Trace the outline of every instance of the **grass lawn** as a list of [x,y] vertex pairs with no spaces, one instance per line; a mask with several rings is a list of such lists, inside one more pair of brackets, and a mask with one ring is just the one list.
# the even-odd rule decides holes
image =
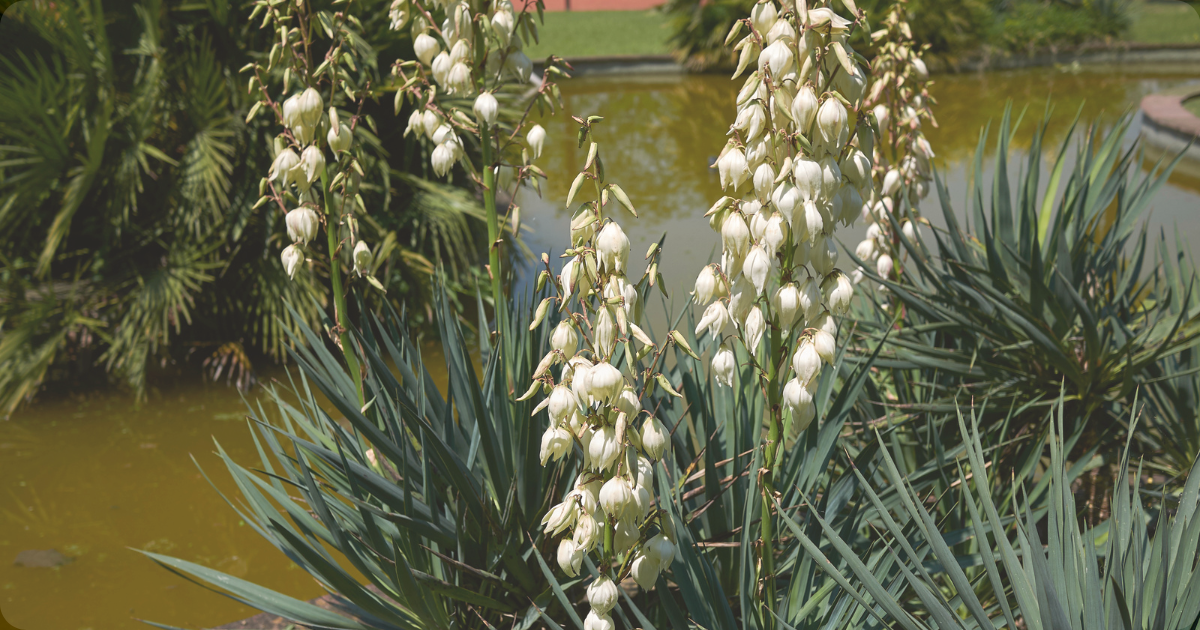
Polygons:
[[666,18],[662,14],[650,11],[592,11],[588,12],[545,12],[545,24],[539,29],[540,43],[527,49],[526,53],[531,59],[540,60],[551,54],[569,58],[583,56],[665,54],[672,52],[667,41],[670,32],[665,28]]
[[1200,117],[1200,95],[1186,100],[1182,103],[1184,108],[1196,116]]
[[1154,44],[1200,43],[1200,14],[1195,7],[1200,5],[1189,5],[1179,1],[1153,2],[1140,1],[1131,3],[1130,11],[1131,25],[1125,36],[1126,41]]

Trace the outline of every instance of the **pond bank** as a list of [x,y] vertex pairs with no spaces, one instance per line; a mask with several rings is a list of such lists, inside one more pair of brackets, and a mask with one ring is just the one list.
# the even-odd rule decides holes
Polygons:
[[1200,176],[1200,132],[1200,117],[1185,108],[1183,103],[1190,98],[1200,97],[1200,91],[1192,89],[1173,92],[1151,94],[1144,97],[1139,105],[1144,117],[1142,134],[1147,143],[1170,157],[1183,151],[1185,157],[1176,169],[1194,176]]
[[[930,70],[935,73],[959,73],[1044,67],[1100,65],[1168,65],[1200,64],[1200,44],[1146,44],[1122,42],[1114,45],[1098,46],[1086,46],[1066,51],[1046,51],[1028,55],[984,54],[952,64],[935,59],[929,61]],[[622,74],[669,74],[690,72],[671,54],[649,54],[645,55],[616,55],[567,57],[574,69],[572,76],[598,76]],[[727,72],[729,68],[717,67],[706,72],[721,73]],[[540,63],[534,66],[541,69]]]

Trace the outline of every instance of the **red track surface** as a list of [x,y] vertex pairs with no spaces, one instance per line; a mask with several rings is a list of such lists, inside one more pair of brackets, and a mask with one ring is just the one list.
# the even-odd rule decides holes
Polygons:
[[[640,11],[650,9],[662,4],[663,0],[545,0],[546,11]],[[514,6],[520,7],[520,2],[514,2]]]

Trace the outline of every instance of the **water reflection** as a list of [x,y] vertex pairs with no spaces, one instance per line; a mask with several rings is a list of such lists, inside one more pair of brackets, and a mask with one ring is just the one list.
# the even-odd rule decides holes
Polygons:
[[[663,271],[670,289],[687,292],[700,266],[712,256],[717,240],[701,215],[721,195],[717,175],[708,165],[722,148],[739,84],[722,75],[695,76],[615,77],[584,77],[562,83],[565,111],[542,121],[550,135],[542,163],[550,177],[544,199],[523,198],[531,248],[536,252],[563,250],[569,217],[561,202],[585,155],[576,145],[575,125],[568,116],[598,114],[606,117],[599,130],[608,180],[620,183],[638,207],[642,219],[623,218],[635,259],[665,232],[669,233]],[[1053,105],[1043,157],[1043,169],[1050,168],[1077,112],[1081,114],[1079,132],[1091,125],[1108,130],[1124,113],[1135,111],[1140,98],[1148,93],[1200,83],[1200,71],[1191,66],[1161,67],[1087,67],[1071,73],[1054,68],[937,76],[932,91],[938,102],[935,112],[940,126],[925,131],[939,157],[936,161],[950,189],[952,202],[961,206],[967,183],[967,168],[983,128],[991,121],[998,123],[1010,98],[1015,116],[1025,109],[1024,121],[1014,140],[1012,160],[1025,159],[1032,132],[1044,116],[1049,98]],[[1200,234],[1200,178],[1183,172],[1173,176],[1154,201],[1151,229],[1176,225],[1186,233]],[[844,242],[857,243],[862,227],[837,234]],[[1141,124],[1136,116],[1125,141],[1131,145]],[[926,202],[927,214],[935,219],[941,211],[932,200]],[[985,159],[985,174],[993,160]],[[631,261],[633,273],[641,269]]]

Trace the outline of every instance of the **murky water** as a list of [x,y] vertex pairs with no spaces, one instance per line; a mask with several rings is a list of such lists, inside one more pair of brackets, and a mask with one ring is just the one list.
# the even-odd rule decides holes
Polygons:
[[[194,628],[218,625],[255,612],[173,576],[129,548],[161,552],[208,565],[304,599],[321,594],[320,587],[239,521],[191,462],[193,455],[223,492],[233,490],[213,450],[214,438],[239,462],[253,462],[256,456],[243,419],[243,403],[235,390],[186,379],[160,389],[140,409],[122,392],[41,402],[0,424],[0,610],[9,622],[25,630],[121,629],[142,627],[134,616]],[[715,173],[705,167],[719,150],[732,112],[735,85],[723,76],[581,78],[562,85],[569,115],[604,114],[600,134],[608,177],[624,186],[643,218],[622,218],[633,244],[633,272],[649,244],[669,231],[662,270],[678,304],[717,241],[700,215],[721,194]],[[1147,93],[1200,82],[1200,71],[1190,68],[1126,68],[1085,69],[1077,75],[1046,69],[936,78],[938,128],[927,131],[958,203],[965,187],[963,162],[972,154],[982,125],[1002,114],[1006,98],[1030,109],[1015,148],[1027,147],[1029,134],[1051,95],[1056,107],[1047,146],[1056,151],[1076,110],[1082,105],[1084,119],[1109,124]],[[543,163],[551,177],[544,200],[522,199],[531,250],[561,252],[570,218],[560,204],[585,155],[575,147],[574,126],[563,113],[544,122],[549,132]],[[1186,234],[1200,234],[1200,179],[1177,174],[1158,196],[1154,210],[1154,226],[1177,226]],[[21,568],[10,564],[20,550],[54,548],[75,560],[57,569]]]

